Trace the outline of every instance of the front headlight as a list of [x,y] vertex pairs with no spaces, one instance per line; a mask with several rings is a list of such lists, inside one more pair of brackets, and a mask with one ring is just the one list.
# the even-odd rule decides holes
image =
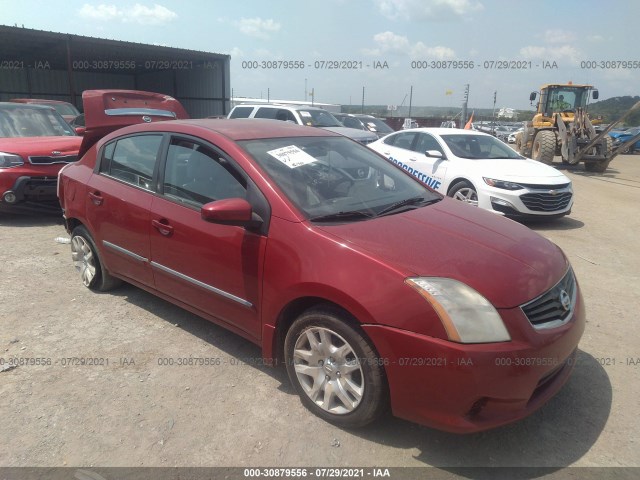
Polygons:
[[450,341],[462,343],[482,343],[511,341],[511,338],[499,314],[489,301],[475,290],[465,284],[453,279],[433,277],[406,278],[405,283],[412,287],[431,304],[442,322]]
[[12,154],[10,153],[0,152],[0,168],[6,168],[20,166],[24,164],[23,158],[18,155]]
[[517,183],[489,178],[483,177],[484,182],[488,185],[493,187],[498,188],[509,190],[517,190],[525,188]]

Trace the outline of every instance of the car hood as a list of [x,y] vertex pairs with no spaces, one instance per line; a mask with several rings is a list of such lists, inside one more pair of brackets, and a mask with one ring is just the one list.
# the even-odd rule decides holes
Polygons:
[[397,269],[407,276],[430,276],[451,278],[465,283],[484,295],[496,308],[512,308],[526,303],[552,287],[562,278],[568,267],[568,261],[558,246],[523,225],[445,197],[440,203],[410,211],[366,221],[330,226],[319,226],[320,230],[339,238],[342,242],[360,252]]
[[[24,157],[33,156],[77,155],[83,138],[76,136],[47,136],[45,137],[22,137],[0,138],[0,151],[8,153],[12,153],[20,155]],[[52,152],[60,152],[55,154]]]
[[370,142],[378,139],[378,136],[370,132],[362,130],[346,127],[320,127],[326,130],[343,135],[358,141],[363,142]]
[[571,182],[569,178],[554,168],[534,160],[528,159],[495,159],[491,160],[462,160],[465,162],[464,171],[474,171],[478,176],[528,184],[563,184]]

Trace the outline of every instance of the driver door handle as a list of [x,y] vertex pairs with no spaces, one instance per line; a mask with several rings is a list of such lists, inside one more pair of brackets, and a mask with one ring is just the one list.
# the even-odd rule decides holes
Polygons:
[[164,235],[165,236],[170,236],[173,232],[173,227],[169,225],[167,220],[163,219],[164,220],[152,220],[152,226],[158,230],[160,234]]

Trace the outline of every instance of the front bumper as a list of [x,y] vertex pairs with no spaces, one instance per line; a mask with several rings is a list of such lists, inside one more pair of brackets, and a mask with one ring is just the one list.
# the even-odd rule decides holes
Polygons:
[[3,180],[0,184],[0,210],[7,211],[20,211],[24,210],[31,211],[60,209],[56,194],[57,181],[57,177],[45,176],[28,176],[24,175],[8,178],[6,171]]
[[529,415],[556,394],[568,379],[574,365],[578,342],[584,330],[585,317],[582,299],[579,292],[573,316],[563,327],[541,331],[534,329],[518,307],[500,311],[512,337],[511,342],[482,344],[460,344],[380,325],[367,325],[363,327],[375,345],[385,366],[390,390],[392,411],[394,415],[407,420],[442,430],[459,433],[470,433],[485,430],[516,421]]
[[553,190],[553,186],[533,189],[528,188],[512,191],[486,186],[478,192],[479,201],[478,206],[513,218],[555,218],[570,214],[573,203],[573,192],[570,186]]

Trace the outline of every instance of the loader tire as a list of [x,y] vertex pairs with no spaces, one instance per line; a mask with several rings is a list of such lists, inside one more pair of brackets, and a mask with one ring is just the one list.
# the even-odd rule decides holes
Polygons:
[[543,130],[538,132],[534,138],[532,150],[532,159],[536,160],[549,165],[553,163],[556,147],[556,135],[551,131],[547,130]]
[[613,147],[613,141],[611,137],[607,136],[605,141],[606,143],[606,155],[609,160],[598,162],[585,162],[585,171],[589,172],[598,173],[604,173],[608,167],[611,160],[611,155]]
[[598,162],[585,162],[585,171],[589,172],[598,173],[604,173],[606,170],[610,162],[610,160],[606,161]]

